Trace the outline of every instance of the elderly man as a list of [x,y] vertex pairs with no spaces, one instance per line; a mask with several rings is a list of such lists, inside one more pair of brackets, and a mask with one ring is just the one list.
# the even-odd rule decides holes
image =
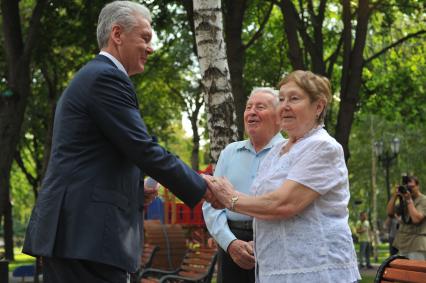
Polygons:
[[130,282],[130,274],[138,269],[141,249],[142,211],[144,201],[144,191],[139,189],[140,176],[146,173],[170,189],[182,200],[193,207],[203,198],[213,200],[204,180],[174,155],[169,153],[152,140],[140,115],[136,94],[129,76],[143,72],[148,57],[153,51],[151,44],[152,33],[150,13],[145,6],[129,1],[116,1],[105,5],[100,14],[97,29],[97,37],[101,53],[81,68],[62,95],[57,106],[55,117],[51,158],[42,187],[28,226],[23,251],[32,255],[43,256],[43,283],[80,282],[101,283],[105,282],[118,283]]
[[[222,151],[213,176],[226,176],[237,190],[248,193],[261,161],[274,144],[284,138],[279,132],[280,124],[277,110],[278,102],[278,92],[270,88],[255,88],[249,96],[244,114],[244,121],[245,129],[249,139],[230,144]],[[255,261],[251,241],[253,240],[252,219],[248,216],[236,213],[227,209],[221,210],[214,209],[209,203],[204,203],[203,208],[204,218],[210,233],[221,247],[219,257],[221,278],[217,278],[223,283],[230,282],[254,282],[254,269]]]
[[[389,217],[401,216],[402,220],[394,240],[393,244],[398,250],[400,255],[408,257],[409,259],[426,260],[426,196],[422,194],[421,195],[418,177],[413,176],[407,176],[408,181],[405,187],[401,189],[397,186],[387,206],[387,213]],[[395,203],[398,195],[400,199],[400,207],[399,211],[396,210]]]

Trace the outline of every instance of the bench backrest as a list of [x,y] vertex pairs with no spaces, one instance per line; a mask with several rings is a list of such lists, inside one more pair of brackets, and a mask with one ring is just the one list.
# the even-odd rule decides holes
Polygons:
[[141,268],[147,268],[151,267],[152,263],[153,260],[156,253],[159,249],[159,247],[157,246],[146,243],[144,245],[143,252],[141,256]]
[[181,276],[204,281],[209,282],[213,274],[217,257],[217,249],[207,248],[200,248],[195,250],[188,250],[183,260],[181,265],[181,269],[177,274]]
[[426,282],[426,261],[415,260],[411,260],[404,258],[400,256],[392,256],[385,261],[378,270],[375,281],[375,283],[396,282],[418,283],[422,283]]
[[146,223],[144,225],[144,241],[146,243],[160,247],[159,248],[152,262],[152,267],[155,268],[167,270],[174,270],[179,267],[187,249],[187,238],[184,230],[181,225],[174,224]]

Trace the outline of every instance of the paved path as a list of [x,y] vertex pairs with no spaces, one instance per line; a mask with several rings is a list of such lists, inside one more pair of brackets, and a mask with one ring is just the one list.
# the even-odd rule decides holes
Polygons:
[[371,276],[375,276],[380,265],[380,263],[372,263],[372,267],[374,267],[370,269],[364,268],[360,268],[359,270],[361,274],[361,278],[362,277],[365,275]]

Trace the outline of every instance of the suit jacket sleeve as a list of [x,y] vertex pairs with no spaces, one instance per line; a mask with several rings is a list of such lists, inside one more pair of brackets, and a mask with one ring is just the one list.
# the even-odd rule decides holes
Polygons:
[[89,92],[92,96],[89,98],[90,104],[90,114],[106,137],[124,154],[138,166],[143,171],[169,189],[180,199],[193,208],[205,194],[206,184],[204,180],[194,171],[178,158],[174,155],[168,152],[155,142],[153,142],[140,115],[135,92],[131,83],[127,76],[117,69],[109,69],[100,74]]

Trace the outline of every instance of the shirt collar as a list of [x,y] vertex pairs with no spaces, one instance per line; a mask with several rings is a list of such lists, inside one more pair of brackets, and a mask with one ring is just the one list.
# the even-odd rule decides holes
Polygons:
[[[269,149],[273,147],[275,143],[284,139],[281,133],[279,131],[269,142],[266,146],[259,151],[260,152],[266,149]],[[255,152],[255,150],[250,140],[248,139],[241,143],[241,145],[236,149],[239,150],[249,150]]]
[[128,75],[124,67],[119,60],[117,60],[114,56],[109,53],[105,51],[100,51],[100,53],[98,54],[105,56],[111,60],[116,66],[117,68],[123,72],[128,76]]

